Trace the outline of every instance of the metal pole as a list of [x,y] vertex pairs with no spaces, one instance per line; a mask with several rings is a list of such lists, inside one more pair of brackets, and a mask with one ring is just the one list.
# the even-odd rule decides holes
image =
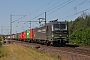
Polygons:
[[12,13],[10,16],[10,39],[11,41],[12,29]]
[[[45,21],[45,26],[46,24],[46,11],[45,14],[45,19],[44,17]],[[47,32],[46,30],[46,34],[45,41],[47,38]],[[47,31],[47,26],[46,29]]]
[[1,26],[1,37],[3,37],[3,26]]
[[31,28],[31,20],[30,22],[30,30]]
[[46,24],[46,11],[45,13],[45,26]]

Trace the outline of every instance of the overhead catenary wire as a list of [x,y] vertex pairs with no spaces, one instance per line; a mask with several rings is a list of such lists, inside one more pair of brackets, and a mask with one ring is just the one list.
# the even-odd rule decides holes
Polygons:
[[[74,9],[76,11],[74,12],[75,15],[77,13],[77,8],[86,2],[87,0],[85,0],[80,3],[72,8],[71,8],[71,10],[67,10],[56,15],[51,17],[54,17],[60,14],[62,14],[62,16],[59,17],[65,16],[64,15],[67,15],[67,13],[70,13]],[[62,13],[64,13],[63,15]],[[65,12],[66,12],[66,13]]]
[[[54,6],[54,4],[50,7],[51,9],[46,10],[47,13],[48,13],[47,15],[53,14],[52,13],[56,12],[58,10],[68,5],[68,4],[70,4],[70,2],[74,1],[74,0],[71,1],[71,0],[68,0],[69,2],[66,3],[64,4],[64,3],[62,5],[59,5],[52,8],[52,6]],[[86,0],[84,0],[82,3],[74,7],[76,7],[76,11],[75,11],[76,13],[73,13],[77,15],[78,12],[77,11],[78,6],[82,5]],[[34,20],[45,13],[44,12],[34,17],[29,20]],[[12,22],[13,23],[17,21],[18,22],[20,19],[24,18],[24,17],[18,19]],[[48,2],[47,5],[43,5],[46,6],[51,3]],[[34,12],[38,11],[39,9],[35,10]],[[43,8],[43,7],[40,7]],[[57,7],[55,8],[55,7]],[[51,0],[52,1],[52,0]],[[60,1],[60,0],[59,1]],[[58,1],[57,1],[58,2]],[[56,9],[57,8],[57,9]],[[33,12],[32,12],[33,13]],[[26,16],[25,16],[26,17]],[[67,16],[68,17],[68,16]]]
[[90,8],[88,8],[86,9],[81,11],[71,15],[64,17],[62,18],[71,17],[75,15],[79,14],[88,10],[90,10]]
[[[62,6],[63,4],[66,4],[68,1],[70,4],[72,1],[70,2],[70,0],[66,1],[63,3],[53,8],[52,9],[46,10],[47,13],[50,12],[49,14],[53,12],[50,12],[51,10],[53,10],[58,7]],[[35,19],[36,18],[44,14],[44,13],[42,13],[33,18],[31,20]],[[57,3],[58,3],[60,0]],[[53,6],[54,6],[55,4]],[[68,5],[68,4],[67,4]],[[47,15],[48,15],[48,14]]]
[[[52,0],[50,1],[41,7],[37,9],[31,13],[30,14],[32,14],[39,10],[40,9],[45,7],[43,6],[46,6],[52,2],[54,1]],[[30,15],[28,14],[24,15],[24,16],[17,19],[12,22],[13,23],[27,16],[28,15]],[[41,14],[33,18],[33,19],[37,18],[37,17],[42,15],[42,12]]]
[[[52,8],[53,9],[48,9],[47,12],[51,12],[50,11],[55,9],[67,3],[68,2],[70,2],[70,0],[68,0],[59,5]],[[56,5],[58,3],[57,1]]]
[[55,0],[52,0],[50,1],[44,5],[32,12],[26,15],[32,14],[41,9],[53,2]]
[[33,20],[38,17],[44,14],[45,13],[42,13],[38,15],[31,19],[32,20]]
[[[87,1],[88,0],[85,0],[79,4],[75,6],[76,8],[76,9]],[[75,11],[77,12],[71,15],[72,16],[76,15],[80,12]],[[66,17],[70,17],[68,16],[70,15],[66,16]],[[69,12],[71,12],[70,10]],[[64,16],[63,18],[65,18]],[[87,10],[87,9],[86,8],[86,10]],[[65,14],[64,13],[64,15],[65,15]],[[62,16],[63,16],[63,15],[62,14]]]
[[57,11],[58,10],[62,8],[75,1],[76,0],[73,0],[64,5],[58,8],[51,12],[46,15],[48,15],[52,14],[52,13]]
[[[64,3],[57,6],[55,8],[59,7],[61,5],[66,4],[66,2],[67,2],[71,3],[73,1],[69,2],[71,1],[69,0],[65,2]],[[29,20],[33,20],[38,17],[44,14],[45,13],[42,13],[40,14],[35,17]],[[54,9],[53,7],[52,11]],[[58,2],[59,2],[59,1],[58,0]],[[68,5],[68,4],[67,3],[67,5]],[[49,13],[49,10],[48,11]]]
[[[55,0],[52,0],[50,1],[46,4],[44,5],[40,8],[31,13],[30,14],[34,13],[40,9],[43,8],[53,2]],[[40,14],[29,20],[33,20],[38,17],[44,14],[44,12]]]
[[77,7],[81,5],[87,1],[88,0],[84,0],[84,1],[77,5]]
[[[59,5],[51,9],[46,11],[46,12],[50,12],[47,15],[48,15],[56,11],[57,10],[58,10],[63,7],[65,6],[63,6],[51,12],[49,11],[52,11],[50,10],[56,9],[54,8],[61,6]],[[52,0],[48,2],[48,3],[41,7],[42,9],[45,5],[46,6],[52,2],[54,1]],[[31,19],[32,20],[44,14],[42,13],[38,15]],[[14,21],[13,22],[17,21],[25,17],[25,16],[22,17]],[[70,0],[67,1],[63,3],[63,4],[70,1]],[[34,12],[39,10],[40,8],[34,11]],[[61,0],[57,1],[58,4],[59,1]],[[83,4],[85,2],[80,3]],[[74,1],[75,0],[73,0],[73,1]],[[87,0],[85,0],[85,1],[86,1]],[[71,0],[71,2],[72,2],[72,1]],[[61,5],[62,5],[62,4],[61,3]],[[67,5],[67,4],[66,3],[66,5]]]
[[[46,4],[40,8],[31,13],[29,14],[31,14],[37,11],[45,6],[46,6],[52,2],[54,1],[52,0],[50,1]],[[26,17],[26,15],[22,17],[19,17],[21,18],[14,20],[16,21],[11,22],[13,23],[25,17]],[[31,19],[32,20],[44,14],[42,13],[38,15]],[[60,5],[57,6],[47,11],[48,12],[54,9],[55,8],[59,7]],[[63,3],[63,4],[70,1],[70,0],[67,1]],[[59,2],[58,0],[57,4]],[[62,5],[62,4],[61,3],[61,5]]]
[[49,11],[50,9],[51,8],[61,1],[62,0],[58,0],[58,1],[48,8],[46,11]]
[[[44,7],[45,6],[46,6],[52,2],[54,1],[52,0],[50,1],[46,4],[40,8],[34,11],[35,12]],[[42,13],[37,16],[31,19],[32,20],[42,15],[44,13]],[[26,17],[26,15],[12,22],[14,23],[14,22],[19,20],[25,17]],[[61,0],[57,1],[58,4],[59,1]],[[66,0],[65,4],[67,2]],[[50,11],[49,9],[48,12]],[[67,0],[69,1],[71,0]],[[58,7],[58,6],[57,5],[57,7]],[[55,8],[56,8],[56,7],[55,6]],[[53,7],[53,9],[54,9],[54,8]],[[32,11],[32,13],[33,13],[33,12]],[[30,12],[30,14],[31,14],[31,13]]]
[[[59,5],[51,9],[46,11],[47,12],[49,12],[51,13],[46,14],[49,15],[60,9],[69,4],[75,1],[75,0],[70,1],[70,0],[67,1],[65,2],[64,3]],[[86,0],[85,0],[78,5],[77,6],[79,6],[86,2]],[[54,9],[60,6],[61,5],[62,5],[64,6],[62,6],[59,8],[55,10]],[[38,17],[41,16],[41,14],[35,17],[36,18]],[[63,5],[65,3],[67,2],[68,2],[68,3],[64,5]],[[50,12],[52,9],[53,10],[55,11]],[[75,5],[76,9],[77,11],[77,8]],[[77,12],[76,10],[75,12]],[[34,18],[33,17],[33,19],[34,19]]]
[[[15,22],[17,21],[17,22],[21,19],[27,16],[25,15],[17,19],[10,23],[11,24]],[[48,3],[41,7],[42,8],[47,5],[51,3],[52,2],[54,1],[52,0],[48,2]],[[10,28],[10,34],[12,34],[12,27],[11,29],[12,25],[11,25],[11,28],[10,26],[11,30]],[[33,12],[32,13],[34,13],[40,9],[41,8],[38,9]],[[38,17],[39,16],[37,16],[32,19],[32,20]],[[38,15],[41,16],[43,14]],[[31,13],[30,13],[30,14],[31,14]]]
[[[27,27],[31,28],[31,22],[38,22],[40,21],[18,21],[20,22],[24,22],[24,23]],[[25,23],[28,23],[29,22],[30,26],[29,26]]]
[[13,23],[27,16],[25,15],[17,19],[12,22]]
[[80,5],[84,4],[87,0],[85,0],[79,4],[78,5],[74,7],[75,13],[77,13],[77,10]]

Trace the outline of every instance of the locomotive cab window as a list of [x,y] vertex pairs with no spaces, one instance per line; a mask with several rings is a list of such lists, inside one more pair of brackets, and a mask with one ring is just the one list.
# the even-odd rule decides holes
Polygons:
[[59,26],[60,28],[59,24],[54,24],[53,26],[54,30],[60,30],[60,29]]
[[66,29],[66,24],[60,24],[60,29]]
[[66,30],[67,28],[66,29],[66,24],[54,24],[53,27],[54,30]]

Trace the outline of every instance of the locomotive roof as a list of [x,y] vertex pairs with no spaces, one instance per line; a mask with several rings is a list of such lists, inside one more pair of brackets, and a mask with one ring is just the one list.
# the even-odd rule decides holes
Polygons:
[[43,24],[35,28],[38,28],[49,25],[54,24],[60,23],[63,24],[68,24],[64,21],[60,22],[61,21],[51,21],[48,23],[45,24],[47,25]]

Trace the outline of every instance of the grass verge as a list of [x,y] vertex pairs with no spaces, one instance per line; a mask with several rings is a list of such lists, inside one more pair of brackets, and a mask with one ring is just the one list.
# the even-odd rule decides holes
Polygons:
[[[4,56],[0,58],[0,60],[13,60],[11,59],[18,60],[61,60],[61,59],[60,55],[55,55],[48,52],[38,50],[35,48],[22,46],[17,44],[7,44],[3,45],[0,49],[1,53],[1,56]],[[10,54],[11,54],[11,55],[10,56]]]
[[8,48],[4,46],[0,46],[0,58],[8,54],[7,49]]

